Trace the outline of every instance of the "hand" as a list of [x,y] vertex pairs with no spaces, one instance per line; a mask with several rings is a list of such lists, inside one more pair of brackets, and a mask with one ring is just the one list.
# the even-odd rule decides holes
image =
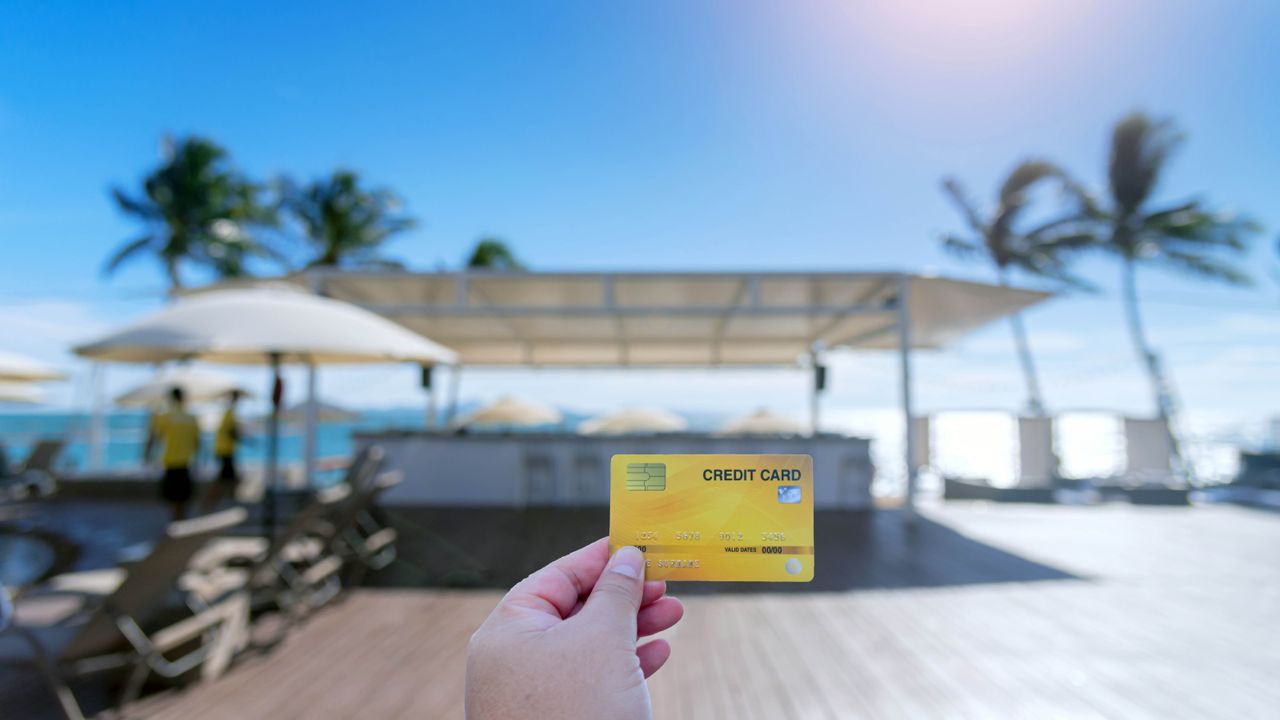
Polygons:
[[637,639],[672,627],[684,615],[681,601],[665,595],[665,581],[644,581],[644,558],[636,547],[624,547],[609,558],[607,537],[555,561],[513,587],[472,637],[468,651],[466,686],[466,715],[469,720],[514,719],[651,718],[650,702],[645,678],[657,671],[670,656],[670,644],[660,639],[637,646]]

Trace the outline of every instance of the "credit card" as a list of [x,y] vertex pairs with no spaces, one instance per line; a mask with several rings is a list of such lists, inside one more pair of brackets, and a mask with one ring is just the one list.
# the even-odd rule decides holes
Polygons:
[[814,578],[813,463],[809,455],[671,455],[614,455],[611,462],[610,539],[611,551],[626,545],[638,546],[646,556],[646,579],[676,581],[725,581],[808,582]]

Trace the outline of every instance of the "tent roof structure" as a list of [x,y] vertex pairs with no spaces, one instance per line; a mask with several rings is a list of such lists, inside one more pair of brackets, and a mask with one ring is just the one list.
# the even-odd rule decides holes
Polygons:
[[940,348],[970,331],[1048,298],[1050,293],[937,277],[890,272],[466,272],[336,271],[315,269],[284,279],[321,295],[359,305],[454,350],[463,364],[470,366],[656,367],[792,366],[815,349],[857,348],[899,349],[903,301],[911,348]]

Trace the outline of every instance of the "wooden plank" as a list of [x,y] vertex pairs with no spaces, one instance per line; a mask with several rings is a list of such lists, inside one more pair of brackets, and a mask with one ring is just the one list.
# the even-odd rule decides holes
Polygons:
[[[809,587],[672,584],[671,591],[687,601],[688,615],[680,626],[664,634],[674,645],[672,660],[649,682],[655,717],[679,720],[709,717],[1141,717],[1268,716],[1280,702],[1280,585],[1280,515],[1232,508],[1071,508],[963,505],[941,509],[916,532],[905,531],[891,514],[841,523],[826,518],[823,585]],[[407,588],[358,590],[300,625],[274,653],[242,659],[219,681],[147,698],[133,710],[137,716],[199,720],[226,717],[458,717],[462,713],[466,641],[501,596],[501,588],[473,591]],[[528,571],[597,534],[598,511],[440,515],[431,528],[483,567],[489,584]],[[21,699],[41,691],[37,683],[0,681],[0,706],[46,712],[50,703]]]

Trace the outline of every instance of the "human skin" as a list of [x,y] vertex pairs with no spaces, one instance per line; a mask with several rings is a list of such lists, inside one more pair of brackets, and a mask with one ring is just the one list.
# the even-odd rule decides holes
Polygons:
[[633,547],[620,548],[610,559],[606,537],[549,564],[512,588],[471,638],[468,650],[465,703],[467,720],[578,719],[618,718],[624,720],[652,717],[646,679],[664,664],[672,651],[668,642],[659,638],[638,645],[638,639],[670,628],[684,615],[681,601],[666,595],[665,581],[644,581],[643,553]]

